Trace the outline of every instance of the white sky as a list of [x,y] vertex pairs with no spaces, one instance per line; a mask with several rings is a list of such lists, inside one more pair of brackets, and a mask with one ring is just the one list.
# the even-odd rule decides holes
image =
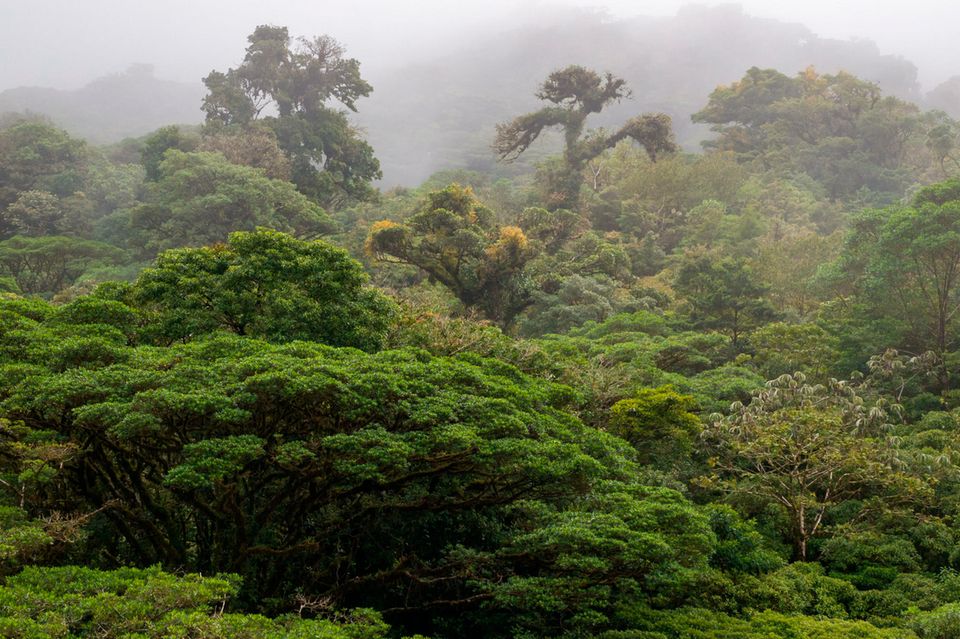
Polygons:
[[[242,55],[246,37],[258,23],[289,25],[293,35],[330,34],[347,45],[348,52],[369,67],[381,67],[416,56],[441,52],[466,31],[490,27],[505,28],[520,19],[531,21],[558,6],[600,7],[614,16],[673,15],[684,2],[677,0],[150,0],[0,0],[0,90],[19,85],[75,87],[103,74],[121,71],[136,62],[154,63],[159,77],[195,82],[212,69],[235,65]],[[960,0],[739,0],[747,14],[803,23],[822,36],[844,39],[855,37],[875,40],[883,53],[901,54],[919,66],[921,81],[926,89],[960,71]],[[704,0],[696,4],[729,4]]]

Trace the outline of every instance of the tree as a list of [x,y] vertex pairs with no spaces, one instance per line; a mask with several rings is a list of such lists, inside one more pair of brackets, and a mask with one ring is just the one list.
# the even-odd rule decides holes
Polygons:
[[44,191],[23,191],[18,196],[16,200],[0,213],[0,226],[9,229],[9,235],[43,236],[48,235],[58,235],[69,229],[64,228],[64,214],[61,208],[59,198],[52,194]]
[[952,180],[921,189],[907,205],[864,211],[855,218],[840,260],[840,269],[859,294],[859,301],[875,316],[895,318],[910,328],[902,346],[918,352],[931,349],[941,355],[955,348],[957,341],[957,321],[960,308],[960,180]]
[[825,382],[836,365],[839,358],[837,338],[831,335],[821,327],[813,323],[790,324],[782,322],[776,322],[766,325],[751,333],[748,338],[750,348],[752,355],[750,362],[767,380],[800,371],[810,379],[819,382]]
[[0,270],[14,279],[21,293],[52,295],[70,285],[88,269],[101,265],[115,265],[128,261],[128,255],[126,251],[105,243],[62,236],[28,237],[17,236],[0,243]]
[[471,189],[454,184],[442,190],[430,193],[420,211],[401,224],[385,220],[372,225],[366,244],[367,251],[380,259],[391,259],[418,267],[445,286],[466,306],[480,309],[488,319],[507,327],[519,312],[532,302],[523,273],[524,266],[532,255],[525,234],[518,226],[497,227],[492,213],[477,200]]
[[704,433],[704,439],[711,454],[711,466],[719,473],[701,481],[706,485],[718,485],[738,498],[752,498],[777,505],[785,511],[789,524],[787,534],[794,547],[796,559],[808,560],[808,544],[813,537],[821,533],[828,510],[844,501],[872,496],[894,503],[915,499],[929,490],[925,483],[898,469],[894,450],[884,444],[882,437],[888,417],[884,402],[865,403],[852,384],[833,381],[829,387],[806,385],[804,375],[780,377],[755,395],[748,405],[736,403],[728,417],[715,416]]
[[[349,199],[363,199],[370,195],[369,181],[381,177],[380,168],[371,148],[350,123],[345,113],[328,106],[332,99],[355,113],[358,99],[369,95],[373,88],[360,76],[358,60],[344,57],[345,49],[332,37],[300,38],[292,49],[287,28],[261,25],[248,38],[249,43],[243,63],[224,72],[212,71],[203,81],[209,91],[203,103],[208,128],[214,131],[219,127],[238,127],[245,129],[260,121],[274,132],[280,147],[288,156],[292,169],[292,179],[302,193],[327,206]],[[276,115],[266,115],[275,109]]]
[[157,316],[150,337],[162,343],[189,338],[219,329],[273,341],[307,340],[374,351],[382,344],[395,313],[394,305],[388,298],[366,285],[368,279],[361,265],[349,257],[346,252],[321,241],[300,241],[282,233],[259,228],[256,232],[233,232],[225,244],[202,248],[173,250],[162,253],[153,268],[146,269],[134,284],[129,296],[135,304]]
[[220,153],[233,163],[261,169],[267,177],[280,180],[289,180],[291,176],[290,162],[278,145],[276,136],[268,127],[250,127],[245,130],[213,133],[204,136],[199,145],[199,150],[216,152]]
[[742,79],[730,85],[718,87],[710,96],[708,104],[693,116],[694,121],[711,124],[718,137],[706,143],[709,148],[734,152],[743,161],[754,161],[761,167],[785,175],[802,172],[820,181],[831,198],[852,199],[864,186],[890,199],[898,196],[906,186],[930,164],[939,160],[923,153],[915,157],[915,151],[925,148],[926,129],[936,125],[915,106],[893,97],[884,97],[877,85],[841,71],[835,75],[819,74],[811,67],[791,78],[775,70],[754,68],[748,70]]
[[642,145],[651,159],[655,159],[659,153],[675,151],[672,135],[670,117],[664,114],[644,115],[633,118],[613,134],[601,131],[583,132],[587,117],[600,111],[609,104],[630,96],[625,81],[608,73],[603,77],[593,71],[580,66],[570,66],[550,74],[535,96],[553,104],[538,111],[520,116],[508,123],[498,125],[493,148],[502,160],[515,160],[548,128],[559,127],[563,131],[565,143],[563,166],[549,179],[553,186],[550,208],[576,208],[582,176],[588,162],[625,139],[632,139]]
[[690,309],[691,319],[700,327],[718,330],[730,336],[733,345],[738,346],[741,336],[746,332],[773,318],[773,312],[763,298],[766,290],[758,281],[751,268],[741,259],[704,254],[690,254],[685,257],[677,272],[673,287],[684,298]]
[[235,575],[202,576],[198,574],[171,574],[157,568],[141,569],[128,568],[106,571],[74,566],[51,568],[31,567],[8,579],[0,589],[0,631],[8,636],[47,639],[62,637],[113,639],[134,636],[151,639],[175,636],[201,636],[211,639],[282,639],[292,637],[322,637],[330,639],[383,639],[390,629],[375,612],[367,610],[342,611],[338,622],[322,619],[311,620],[292,617],[270,619],[260,615],[239,614],[225,609],[238,593],[239,581]]
[[692,450],[693,441],[700,429],[700,420],[693,412],[698,408],[693,396],[679,394],[670,385],[651,389],[641,389],[632,397],[618,401],[610,410],[609,430],[631,443],[637,449],[641,463],[656,463],[659,459],[664,466],[673,466]]
[[251,231],[259,225],[299,235],[311,235],[329,231],[333,224],[324,211],[288,183],[266,177],[262,171],[232,163],[218,153],[200,152],[186,153],[172,148],[166,152],[159,166],[159,178],[152,186],[146,202],[132,210],[130,223],[135,234],[131,241],[140,245],[148,255],[169,248],[201,245],[224,241],[229,233],[235,231]]
[[195,150],[197,143],[196,139],[183,133],[178,126],[170,125],[159,129],[145,138],[140,153],[140,161],[144,168],[146,180],[156,181],[161,178],[160,165],[164,158],[164,154],[171,149],[187,152]]
[[807,231],[794,233],[777,238],[766,236],[760,239],[757,252],[757,273],[769,290],[769,297],[780,314],[791,311],[802,317],[816,310],[820,303],[828,299],[818,278],[821,267],[835,260],[841,249],[844,234],[838,232],[826,237]]
[[21,191],[36,190],[47,191],[62,198],[81,189],[86,168],[87,148],[83,141],[72,138],[65,132],[47,124],[27,120],[0,131],[0,211],[15,200]]
[[[567,581],[564,557],[553,552],[547,535],[564,540],[565,521],[582,521],[585,539],[574,542],[582,554],[604,553],[606,546],[591,546],[588,531],[601,524],[565,510],[582,507],[589,493],[610,512],[607,536],[652,542],[607,556],[611,578],[636,578],[671,566],[705,563],[710,536],[701,516],[678,492],[627,485],[633,469],[625,442],[584,426],[570,411],[571,389],[524,374],[498,360],[475,356],[433,357],[418,348],[367,354],[305,341],[279,345],[226,333],[164,348],[127,346],[125,336],[100,324],[65,324],[50,318],[23,322],[16,345],[3,341],[2,412],[29,429],[10,445],[26,443],[45,432],[64,445],[77,445],[33,509],[58,504],[100,513],[83,541],[88,552],[139,565],[159,564],[210,574],[233,571],[246,577],[245,601],[282,602],[299,592],[346,607],[376,605],[412,623],[426,623],[425,611],[455,619],[494,597],[497,584],[542,562],[544,575]],[[528,556],[501,550],[513,540]],[[544,528],[536,547],[522,539]]]

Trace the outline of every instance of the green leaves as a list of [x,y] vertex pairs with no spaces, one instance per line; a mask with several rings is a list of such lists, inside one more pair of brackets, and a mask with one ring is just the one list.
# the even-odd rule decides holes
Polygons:
[[[527,376],[507,364],[479,357],[437,358],[417,350],[386,351],[373,355],[304,342],[276,345],[224,333],[165,348],[113,344],[119,356],[112,361],[86,357],[84,366],[62,367],[59,358],[45,350],[35,352],[30,376],[19,376],[20,362],[0,370],[9,380],[0,409],[35,428],[49,428],[70,447],[55,478],[45,489],[81,511],[104,511],[86,545],[114,550],[134,562],[157,562],[255,575],[256,596],[288,596],[292,583],[344,602],[394,601],[408,581],[446,574],[404,605],[429,606],[450,596],[446,583],[479,594],[448,550],[460,544],[488,558],[512,528],[526,535],[547,522],[518,513],[484,533],[485,521],[497,522],[511,504],[526,500],[562,514],[568,503],[590,493],[600,479],[628,481],[632,466],[626,446],[611,436],[586,429],[567,409],[572,398],[570,389]],[[99,325],[63,324],[56,313],[47,321],[58,330],[81,332]],[[48,325],[34,322],[22,336],[46,342]],[[568,526],[579,515],[558,515],[556,526]],[[67,317],[101,320],[101,312],[79,313]],[[594,551],[584,537],[584,562]],[[354,579],[371,584],[358,591]],[[394,571],[401,560],[410,567]]]
[[203,637],[210,639],[382,639],[390,628],[374,613],[367,610],[348,611],[341,615],[339,621],[305,620],[290,616],[276,619],[225,612],[228,602],[238,593],[239,581],[234,575],[203,576],[196,574],[172,575],[158,568],[103,571],[71,566],[56,568],[30,567],[8,580],[0,590],[0,632],[5,636],[29,639],[51,639],[65,637],[112,639],[168,639],[172,637]]
[[497,227],[492,212],[478,201],[470,188],[452,184],[444,189],[430,193],[423,207],[402,225],[387,220],[376,223],[372,226],[365,245],[367,252],[383,260],[391,259],[418,267],[448,288],[465,306],[478,308],[492,321],[506,325],[531,302],[528,284],[523,275],[524,266],[532,256],[525,233],[517,226]]
[[630,119],[616,133],[608,134],[601,130],[584,133],[585,122],[589,115],[598,113],[610,104],[630,95],[624,80],[607,73],[603,78],[596,72],[578,65],[572,65],[551,73],[537,92],[537,97],[554,105],[520,116],[509,122],[497,125],[497,134],[493,147],[501,160],[513,161],[529,148],[546,128],[562,128],[565,139],[564,165],[549,176],[548,192],[549,208],[576,208],[583,171],[587,163],[622,140],[629,138],[640,144],[652,161],[658,154],[676,151],[670,117],[663,113],[642,115]]
[[670,459],[665,465],[675,465],[683,455],[691,450],[693,441],[700,429],[700,420],[693,412],[698,408],[692,396],[679,394],[670,386],[662,386],[652,389],[641,389],[631,398],[621,400],[611,407],[609,426],[610,431],[628,441],[638,450],[640,460],[645,463],[652,463],[659,459]]
[[231,437],[207,439],[184,447],[183,451],[184,463],[173,467],[168,471],[164,480],[164,484],[176,489],[193,490],[213,487],[215,483],[231,478],[244,469],[246,465],[264,455],[264,440],[251,434]]
[[224,127],[241,127],[252,129],[263,111],[269,106],[276,108],[277,116],[259,119],[276,134],[276,140],[291,162],[291,178],[301,193],[326,205],[352,199],[364,199],[371,195],[370,180],[380,177],[380,168],[371,148],[360,136],[345,114],[328,104],[334,99],[355,112],[357,99],[370,95],[372,87],[361,78],[358,60],[344,57],[345,49],[332,37],[300,38],[292,48],[288,28],[261,25],[248,38],[249,44],[244,61],[238,67],[222,72],[213,71],[203,80],[209,92],[202,102],[208,127],[215,132]]
[[238,334],[278,341],[304,339],[374,351],[382,343],[395,311],[393,303],[383,295],[366,285],[367,277],[361,266],[342,250],[320,241],[304,242],[275,231],[260,229],[250,233],[232,233],[227,244],[197,249],[180,249],[163,253],[157,260],[156,266],[143,272],[130,292],[133,300],[156,319],[145,331],[151,340],[165,343],[224,328]]
[[268,178],[260,170],[232,163],[219,153],[199,152],[185,153],[172,148],[166,152],[158,166],[158,179],[151,187],[146,202],[131,212],[131,226],[140,236],[134,239],[148,255],[170,248],[203,245],[224,241],[232,231],[253,231],[256,227],[263,226],[301,235],[327,232],[333,227],[326,213],[288,182]]
[[840,264],[859,295],[859,302],[876,317],[888,317],[903,322],[909,329],[897,346],[919,351],[931,349],[943,355],[957,340],[956,311],[960,300],[960,201],[946,199],[958,196],[957,181],[949,181],[919,191],[911,206],[864,211],[854,220]]
[[923,128],[936,126],[935,119],[920,114],[916,106],[893,97],[883,97],[877,85],[841,71],[835,75],[819,74],[811,67],[791,78],[775,70],[753,67],[739,81],[715,89],[704,109],[693,115],[694,121],[711,123],[720,136],[705,146],[735,152],[741,161],[755,161],[758,165],[782,175],[804,173],[823,184],[831,198],[851,201],[869,189],[892,201],[931,164],[939,159],[910,152],[914,147],[923,145],[927,137]]

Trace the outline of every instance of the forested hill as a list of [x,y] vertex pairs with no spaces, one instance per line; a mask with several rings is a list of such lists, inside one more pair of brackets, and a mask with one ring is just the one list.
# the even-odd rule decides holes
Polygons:
[[[922,104],[923,99],[915,65],[903,58],[882,54],[870,40],[843,41],[820,38],[803,25],[751,17],[735,6],[683,8],[676,16],[611,21],[592,13],[572,12],[550,16],[536,26],[528,24],[465,37],[460,48],[427,61],[398,65],[375,60],[363,60],[364,74],[375,88],[371,96],[361,101],[356,119],[381,161],[384,185],[416,185],[439,169],[512,170],[496,163],[490,147],[495,124],[536,105],[531,88],[550,71],[574,63],[616,73],[633,89],[633,98],[612,106],[597,119],[599,126],[619,122],[639,111],[660,111],[672,115],[678,142],[687,149],[697,149],[707,129],[690,123],[690,114],[700,110],[713,87],[739,79],[750,66],[769,67],[793,74],[811,65],[824,74],[842,69],[880,86],[884,93]],[[104,77],[77,91],[22,88],[0,92],[0,112],[27,110],[46,114],[71,133],[101,144],[144,134],[168,123],[200,123],[202,85],[161,81],[143,67],[135,67],[125,73]],[[934,93],[936,107],[950,111],[956,92],[944,87]],[[543,152],[556,151],[547,144]]]
[[135,64],[123,72],[99,78],[77,90],[60,90],[36,87],[21,87],[0,92],[0,113],[29,111],[46,115],[71,133],[98,144],[115,142],[127,137],[137,137],[171,122],[199,124],[203,117],[199,107],[203,92],[201,83],[183,83],[155,78],[151,65]]

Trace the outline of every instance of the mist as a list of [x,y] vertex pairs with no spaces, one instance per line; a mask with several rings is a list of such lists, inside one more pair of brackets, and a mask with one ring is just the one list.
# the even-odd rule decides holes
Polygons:
[[[4,0],[0,4],[0,90],[20,86],[43,86],[63,89],[76,88],[97,77],[121,71],[135,63],[153,63],[160,78],[185,82],[197,81],[211,69],[227,67],[240,59],[246,36],[257,24],[286,24],[294,35],[331,34],[370,70],[395,67],[420,58],[441,57],[472,36],[496,34],[519,26],[548,22],[573,7],[606,15],[610,19],[673,15],[686,4],[713,6],[730,3],[665,0],[578,2],[574,0],[541,0],[537,2],[510,0],[468,0],[464,2],[365,0],[347,3],[280,0],[268,4],[248,0],[191,2],[180,0],[158,3],[132,3],[119,0],[92,0],[81,2],[38,0],[28,3]],[[960,45],[954,33],[960,10],[954,2],[935,0],[921,0],[909,3],[815,0],[782,2],[747,0],[739,3],[747,14],[803,24],[822,37],[841,39],[867,39],[876,42],[882,53],[903,56],[917,64],[922,85],[927,89],[960,72]]]
[[618,0],[590,1],[565,0],[464,2],[360,0],[354,3],[281,1],[269,4],[218,0],[133,4],[116,0],[65,3],[48,0],[27,4],[2,0],[0,12],[0,112],[39,111],[69,131],[99,145],[140,136],[171,122],[192,125],[201,123],[202,79],[212,70],[225,70],[242,61],[247,36],[260,23],[287,26],[292,37],[330,35],[342,43],[373,87],[372,96],[360,100],[353,122],[364,131],[383,168],[382,187],[418,184],[437,170],[454,168],[511,173],[494,159],[488,148],[494,125],[535,104],[534,89],[547,72],[571,64],[584,64],[623,76],[634,91],[631,99],[606,111],[596,124],[606,125],[640,110],[657,110],[671,114],[681,147],[697,151],[708,130],[689,121],[715,86],[735,81],[750,66],[771,67],[791,75],[811,65],[824,72],[848,71],[879,85],[884,92],[958,117],[960,100],[949,87],[931,101],[927,94],[960,71],[960,45],[952,33],[960,8],[933,0],[905,3],[854,1],[765,2],[746,0],[740,3]]

